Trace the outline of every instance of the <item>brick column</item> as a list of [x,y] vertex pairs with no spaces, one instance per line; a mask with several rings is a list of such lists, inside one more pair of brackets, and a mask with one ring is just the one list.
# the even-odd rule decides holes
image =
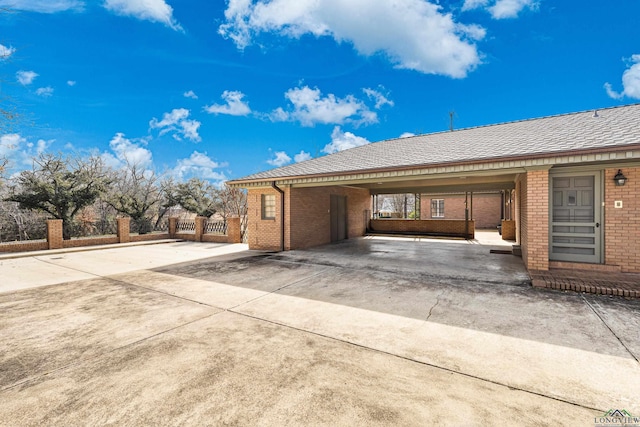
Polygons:
[[241,222],[239,217],[228,217],[227,220],[227,243],[242,243],[241,230]]
[[59,219],[54,219],[50,220],[47,220],[47,240],[49,249],[59,249],[63,248],[63,221]]
[[121,217],[117,219],[117,234],[119,243],[126,243],[130,242],[130,217]]
[[204,233],[205,223],[207,219],[206,217],[198,216],[195,219],[195,241],[198,242],[202,242],[202,236]]
[[531,170],[527,172],[527,185],[526,189],[527,193],[526,201],[527,239],[527,264],[526,266],[528,270],[549,270],[549,172],[546,168],[545,170]]
[[170,217],[169,220],[168,225],[168,229],[169,237],[174,239],[177,232],[177,228],[178,218],[176,217]]

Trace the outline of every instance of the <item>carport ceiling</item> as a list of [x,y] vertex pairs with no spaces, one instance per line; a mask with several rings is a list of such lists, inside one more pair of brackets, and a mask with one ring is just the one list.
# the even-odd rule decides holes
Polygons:
[[423,177],[411,180],[383,181],[370,182],[351,185],[349,186],[369,189],[372,194],[424,193],[443,193],[468,192],[510,190],[515,188],[515,184],[516,174],[508,174],[504,175],[480,176],[463,176],[435,179],[437,178],[430,178],[426,179]]

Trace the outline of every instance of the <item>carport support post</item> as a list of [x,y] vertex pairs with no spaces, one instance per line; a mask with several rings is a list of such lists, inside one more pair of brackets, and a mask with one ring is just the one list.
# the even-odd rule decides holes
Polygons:
[[465,192],[465,239],[469,241],[469,218],[468,199],[468,192]]

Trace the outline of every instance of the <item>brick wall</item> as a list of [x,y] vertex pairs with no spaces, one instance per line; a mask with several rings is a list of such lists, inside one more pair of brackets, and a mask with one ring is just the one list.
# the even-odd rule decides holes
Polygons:
[[526,178],[521,184],[521,230],[523,259],[528,270],[549,270],[549,241],[548,237],[549,217],[549,175],[548,170],[527,171]]
[[[368,190],[362,189],[333,186],[329,187],[301,188],[282,188],[285,192],[285,250],[306,248],[325,244],[330,242],[330,195],[339,195],[347,197],[347,219],[348,237],[362,236],[366,231],[368,217],[365,219],[365,211],[371,210],[371,198]],[[271,187],[261,189],[250,189],[248,193],[248,242],[250,249],[271,250],[280,250],[281,228],[281,209],[280,194]],[[262,194],[274,194],[276,198],[276,220],[262,220],[261,199]]]
[[[628,180],[625,185],[620,187],[616,186],[613,179],[619,168],[605,169],[604,179],[605,185],[604,193],[605,209],[604,223],[605,227],[605,264],[620,266],[622,272],[629,272],[640,273],[640,168],[620,168]],[[622,201],[623,208],[615,208],[615,201]]]
[[371,210],[371,198],[368,190],[342,187],[319,187],[317,188],[294,188],[291,192],[291,201],[286,222],[287,227],[291,227],[290,239],[286,249],[300,249],[330,243],[331,238],[330,217],[331,219],[330,206],[331,195],[347,196],[347,236],[351,238],[364,235],[366,231],[365,211]]
[[[501,223],[501,207],[502,201],[501,194],[474,194],[472,199],[469,194],[469,215],[473,215],[473,219],[477,229],[495,229]],[[421,197],[421,219],[431,219],[431,199],[444,199],[444,219],[454,219],[461,220],[465,219],[465,195],[441,195],[423,194]]]
[[517,243],[520,244],[523,261],[525,266],[527,266],[528,260],[528,233],[527,200],[527,178],[526,173],[518,176],[516,183],[516,193],[517,197],[516,214],[516,230],[520,230],[516,234]]
[[[263,188],[259,189],[249,189],[247,197],[248,199],[248,237],[247,241],[250,249],[268,250],[272,250],[276,251],[280,250],[281,222],[281,206],[280,195],[275,189],[269,188]],[[271,194],[276,196],[276,212],[275,219],[271,219],[263,220],[261,210],[261,194]]]
[[[439,234],[443,235],[464,236],[465,232],[465,220],[446,220],[448,219],[432,220],[388,219],[370,220],[370,228],[372,231],[389,232],[396,232],[405,233],[407,232]],[[473,238],[475,227],[474,221],[469,221],[468,228],[469,238]]]
[[3,243],[0,244],[0,252],[5,253],[12,253],[45,250],[49,249],[49,243],[45,240],[40,240],[38,241],[23,241]]
[[501,225],[501,229],[502,239],[505,240],[510,240],[512,241],[516,240],[516,225],[514,220],[502,220]]

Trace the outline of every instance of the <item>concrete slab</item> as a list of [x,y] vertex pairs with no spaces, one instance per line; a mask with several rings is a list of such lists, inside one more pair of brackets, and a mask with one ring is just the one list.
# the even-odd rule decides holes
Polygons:
[[38,252],[37,256],[6,259],[0,259],[0,293],[5,292],[98,277],[103,277],[126,272],[147,269],[216,256],[225,257],[247,252],[247,244],[223,244],[184,242],[171,242],[163,244],[112,247],[100,250],[70,251],[62,250],[51,253],[44,251]]
[[86,279],[94,278],[95,276],[90,273],[62,267],[34,257],[28,258],[8,259],[0,260],[0,293],[4,292],[8,292],[42,286],[51,285]]
[[490,254],[491,249],[504,249],[504,246],[478,244],[472,241],[417,238],[399,238],[371,236],[343,241],[334,244],[301,251],[292,251],[282,254],[283,259],[316,264],[337,266],[356,269],[369,269],[377,271],[398,272],[415,272],[434,280],[451,280],[480,281],[485,283],[530,284],[530,279],[521,258],[512,255]]
[[211,315],[220,310],[200,304],[182,300],[155,292],[151,292],[117,281],[101,278],[9,293],[0,293],[0,349],[0,390],[34,377],[46,374],[82,360],[96,357],[154,335]]
[[[52,274],[83,274],[80,281],[10,292],[5,280],[0,285],[0,347],[9,351],[0,355],[0,425],[172,424],[177,425],[260,424],[405,425],[591,425],[599,414],[614,407],[640,413],[640,365],[637,360],[640,320],[638,303],[532,289],[524,279],[521,260],[513,256],[489,254],[486,246],[473,243],[421,241],[416,245],[404,240],[359,239],[310,250],[268,255],[247,252],[238,247],[188,243],[103,251],[84,252],[49,261],[22,259],[42,276],[27,280],[29,286],[49,285]],[[10,286],[21,289],[20,275],[14,275]],[[0,266],[0,277],[7,277],[4,264]]]
[[64,371],[41,377],[1,392],[0,419],[19,425],[288,425],[541,425],[552,419],[556,425],[572,425],[578,420],[590,424],[597,412],[467,377],[270,323],[225,312],[107,354],[102,358],[82,362]]

